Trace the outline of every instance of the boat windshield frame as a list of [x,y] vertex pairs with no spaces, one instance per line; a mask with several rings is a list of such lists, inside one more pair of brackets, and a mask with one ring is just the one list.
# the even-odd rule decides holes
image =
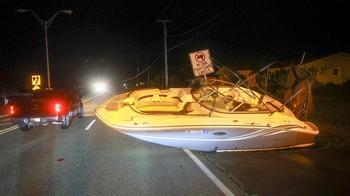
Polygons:
[[[223,113],[227,114],[242,113],[267,113],[282,112],[284,108],[281,108],[270,102],[267,103],[273,107],[270,107],[265,103],[262,100],[265,94],[259,94],[248,88],[244,88],[239,85],[234,84],[223,80],[213,79],[213,80],[204,85],[201,85],[196,87],[192,87],[191,92],[192,96],[197,103],[203,107],[213,112]],[[255,100],[258,102],[252,106],[252,102],[244,101],[244,99],[239,100],[240,94],[244,94],[246,98]],[[223,94],[230,91],[235,91],[236,97]],[[226,92],[220,92],[218,88],[227,88]],[[226,104],[230,102],[235,102],[235,106],[231,103],[234,107]],[[201,90],[204,92],[200,97],[197,96]],[[222,85],[215,85],[215,83],[219,83]],[[208,99],[212,99],[208,101]]]

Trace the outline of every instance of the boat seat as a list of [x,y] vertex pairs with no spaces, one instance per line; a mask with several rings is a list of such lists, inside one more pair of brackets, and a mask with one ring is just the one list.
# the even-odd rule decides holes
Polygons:
[[151,99],[152,102],[160,102],[161,100],[159,94],[154,94]]
[[146,98],[144,98],[140,97],[138,102],[137,102],[135,106],[137,110],[139,110],[143,112],[179,112],[183,110],[186,103],[191,102],[193,102],[192,95],[189,94],[185,91],[181,89],[171,89],[166,96],[161,93],[166,93],[164,92],[155,93],[151,95],[142,96]]
[[176,112],[180,110],[181,110],[178,103],[171,101],[163,101],[161,102],[146,102],[140,103],[137,105],[137,109],[144,112]]
[[130,97],[134,98],[136,102],[137,102],[144,97],[152,97],[150,96],[158,94],[159,96],[160,90],[158,89],[148,89],[144,90],[141,90],[133,92],[130,95],[129,93],[129,97]]
[[182,102],[194,102],[192,95],[187,93],[183,91],[183,93],[181,93],[180,97],[179,97]]
[[250,108],[246,111],[254,112],[258,112],[260,109],[257,107],[252,107]]
[[138,102],[137,106],[135,107],[139,110],[145,112],[176,112],[182,109],[182,106],[181,101],[175,98],[167,98],[161,99],[159,95],[155,93],[149,101],[142,102]]
[[176,89],[174,90],[173,90],[166,96],[164,100],[170,100],[174,99],[174,98],[179,100],[183,102],[193,102],[192,97],[193,96],[189,94],[184,90],[180,89]]

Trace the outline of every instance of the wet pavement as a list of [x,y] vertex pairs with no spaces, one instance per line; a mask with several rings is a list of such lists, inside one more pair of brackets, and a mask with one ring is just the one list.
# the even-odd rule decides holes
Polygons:
[[[85,103],[87,117],[80,119],[75,119],[69,129],[62,130],[57,126],[52,125],[37,127],[28,132],[23,132],[10,123],[8,116],[0,117],[0,195],[170,195],[224,195],[218,187],[195,163],[182,149],[172,148],[149,143],[126,136],[106,126],[92,115],[94,108],[109,96],[93,98]],[[339,129],[335,132],[322,125],[321,133],[316,146],[310,148],[257,152],[236,152],[206,153],[192,151],[197,158],[230,190],[236,195],[350,195],[349,177],[350,173],[350,142],[349,129]],[[90,129],[85,129],[91,124]]]
[[27,133],[16,130],[0,136],[0,195],[132,195],[224,195],[181,149],[169,148],[147,143],[131,138],[105,126],[101,121],[96,121],[88,131],[84,130],[94,117],[89,117],[82,119],[76,119],[68,130],[62,130],[57,126],[37,127]]
[[350,147],[336,149],[310,149],[264,152],[235,152],[213,153],[201,153],[200,157],[213,167],[213,170],[229,179],[234,183],[238,184],[245,191],[250,194],[265,195],[350,195],[349,179],[350,173]]

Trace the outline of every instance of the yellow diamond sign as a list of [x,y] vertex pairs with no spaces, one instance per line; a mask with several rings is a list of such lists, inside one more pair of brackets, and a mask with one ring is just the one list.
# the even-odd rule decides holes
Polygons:
[[32,75],[32,83],[33,89],[32,87],[33,92],[35,90],[40,90],[41,88],[40,89],[41,83],[41,76],[39,75]]

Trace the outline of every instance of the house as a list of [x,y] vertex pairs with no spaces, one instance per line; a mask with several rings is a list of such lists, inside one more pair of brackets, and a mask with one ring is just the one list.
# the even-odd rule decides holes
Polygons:
[[312,60],[301,65],[302,66],[309,70],[313,73],[315,81],[321,84],[333,83],[334,84],[343,84],[345,81],[350,80],[350,54],[343,52],[339,52],[334,54],[324,57],[313,60]]
[[[343,52],[339,52],[337,53],[319,58],[310,59],[306,62],[299,66],[308,70],[311,71],[316,82],[320,84],[324,84],[331,83],[340,85],[349,80],[350,80],[350,54]],[[286,85],[290,86],[286,84],[290,67],[289,63],[281,66],[275,67],[271,67],[267,69],[261,73],[264,77],[257,78],[252,70],[238,70],[237,73],[244,78],[249,78],[248,86],[255,86],[257,82],[260,82],[260,87],[263,87],[267,72],[268,70],[268,81],[276,81],[280,81],[282,86]],[[273,82],[271,83],[277,83]]]

